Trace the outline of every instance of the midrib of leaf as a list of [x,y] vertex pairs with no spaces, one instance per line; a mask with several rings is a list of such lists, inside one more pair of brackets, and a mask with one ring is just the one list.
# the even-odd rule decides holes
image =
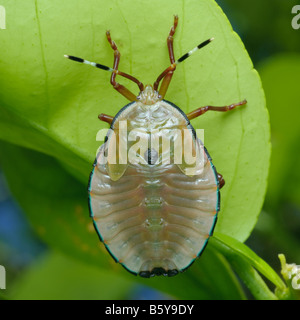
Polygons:
[[[120,6],[118,2],[118,0],[115,0],[116,5],[125,24],[127,31],[127,32],[129,39],[129,56],[132,56],[132,35],[126,19]],[[129,62],[129,73],[132,74],[132,59],[130,59]]]
[[50,105],[49,100],[50,102],[49,95],[49,88],[48,83],[49,85],[49,79],[48,72],[46,64],[45,55],[43,44],[43,39],[42,34],[41,27],[38,10],[38,5],[37,0],[35,0],[35,11],[37,22],[39,36],[40,42],[40,46],[42,62],[43,67],[45,75],[45,91],[47,107],[46,109],[47,115],[46,113],[46,118],[47,122],[49,118]]
[[[190,101],[187,87],[186,76],[186,70],[184,62],[182,67],[183,73],[183,82],[184,82],[183,86],[186,98],[186,112],[187,114],[190,110]],[[182,0],[182,26],[180,36],[179,46],[180,48],[181,54],[183,54],[182,46],[181,45],[183,36],[183,32],[184,28],[183,26],[185,19],[185,7],[184,0]]]

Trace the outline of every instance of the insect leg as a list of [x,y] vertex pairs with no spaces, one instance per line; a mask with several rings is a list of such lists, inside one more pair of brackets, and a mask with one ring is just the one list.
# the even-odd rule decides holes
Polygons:
[[[110,82],[116,90],[124,96],[129,100],[131,101],[135,101],[136,99],[136,95],[135,95],[125,87],[117,82],[116,81],[116,75],[119,74],[118,69],[119,64],[121,55],[115,43],[111,38],[110,33],[108,30],[106,33],[107,39],[111,46],[111,47],[114,51],[114,58],[113,69],[116,71],[112,73]],[[142,83],[135,78],[131,76],[124,73],[122,73],[122,76],[131,80],[138,84],[140,91],[144,91],[143,90],[144,87]]]
[[169,35],[167,39],[167,46],[168,46],[170,61],[172,65],[175,61],[173,46],[173,37],[178,24],[178,17],[176,14],[174,17],[174,23],[170,30]]
[[100,120],[106,122],[110,124],[112,123],[114,117],[110,116],[106,114],[101,113],[98,117],[99,119]]
[[[176,14],[174,17],[174,23],[170,30],[169,35],[167,39],[167,43],[169,54],[169,56],[171,64],[174,64],[175,62],[174,52],[173,45],[173,37],[175,33],[176,28],[178,24],[178,17]],[[168,72],[164,77],[162,83],[160,87],[159,93],[162,97],[163,98],[164,97],[166,93],[176,67],[173,70]]]
[[[120,71],[101,64],[99,63],[88,61],[88,60],[73,56],[69,55],[64,55],[65,58],[81,63],[89,65],[112,73],[113,82],[112,83],[116,89],[127,98],[132,101],[136,100],[136,96],[127,89],[124,87],[115,82],[115,79],[116,75],[122,76],[136,83],[139,87],[142,92],[143,88],[143,85],[139,80],[134,77],[130,75]],[[118,88],[115,87],[116,85]]]
[[225,185],[225,181],[223,177],[220,173],[217,173],[218,178],[219,188],[220,189]]
[[226,106],[221,107],[211,106],[207,106],[201,107],[191,112],[186,115],[189,120],[191,120],[201,115],[210,110],[212,111],[216,111],[225,112],[233,109],[238,106],[245,105],[247,102],[247,100],[242,100],[244,101]]

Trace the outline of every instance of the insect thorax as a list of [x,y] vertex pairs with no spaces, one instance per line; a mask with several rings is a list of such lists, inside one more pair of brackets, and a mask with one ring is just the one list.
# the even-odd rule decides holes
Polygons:
[[172,105],[164,100],[160,100],[158,99],[154,102],[150,104],[144,103],[146,98],[148,102],[153,98],[153,102],[155,99],[155,94],[157,98],[157,93],[152,91],[153,95],[145,90],[139,95],[140,99],[138,101],[134,102],[121,112],[116,118],[113,125],[113,130],[118,130],[121,122],[127,122],[127,130],[138,129],[143,130],[149,132],[152,130],[156,130],[169,129],[169,130],[181,128],[187,126],[187,121],[179,110],[175,109]]
[[155,104],[149,105],[144,104],[140,101],[134,102],[125,107],[116,117],[113,123],[105,144],[105,158],[99,160],[107,165],[107,170],[112,180],[116,181],[120,179],[125,172],[128,166],[134,166],[136,170],[140,170],[145,173],[150,173],[154,170],[168,170],[170,166],[174,165],[178,166],[183,173],[187,175],[192,175],[202,169],[204,150],[194,137],[193,130],[187,119],[183,115],[181,110],[171,103],[164,100],[159,100]]

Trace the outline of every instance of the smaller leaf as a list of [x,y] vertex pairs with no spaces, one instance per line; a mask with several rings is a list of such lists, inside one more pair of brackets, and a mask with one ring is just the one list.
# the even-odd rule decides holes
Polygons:
[[228,259],[233,267],[234,269],[243,281],[255,298],[261,300],[277,300],[276,295],[270,291],[266,284],[258,273],[251,265],[248,261],[242,259],[238,259],[229,257]]
[[283,281],[277,273],[262,259],[257,255],[248,247],[246,245],[231,237],[220,233],[215,233],[211,240],[212,244],[216,248],[232,261],[243,261],[248,263],[273,283],[276,287],[282,291],[286,290],[286,287]]

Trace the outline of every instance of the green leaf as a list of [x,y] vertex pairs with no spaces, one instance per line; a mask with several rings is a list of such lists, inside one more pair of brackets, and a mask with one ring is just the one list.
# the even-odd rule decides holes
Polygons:
[[[104,249],[92,227],[91,219],[89,219],[88,214],[85,186],[66,173],[56,160],[36,152],[1,142],[0,147],[0,154],[5,156],[0,157],[2,169],[4,170],[10,188],[18,200],[38,234],[48,245],[65,253],[72,257],[91,265],[97,266],[105,279],[106,275],[105,269],[110,274],[114,273],[116,277],[127,281],[129,288],[135,283],[147,285],[160,290],[175,298],[184,299],[243,299],[244,295],[240,286],[227,261],[209,245],[199,260],[188,271],[173,278],[144,279],[131,275],[112,259]],[[67,295],[69,291],[65,292],[59,286],[57,295]],[[54,279],[56,270],[49,270],[49,278]],[[84,273],[83,278],[89,284],[91,280]],[[85,290],[89,290],[90,286],[86,285]],[[21,294],[24,298],[28,291]],[[118,298],[118,291],[114,297]],[[102,283],[100,278],[97,283]],[[81,273],[77,276],[81,279]],[[44,286],[43,281],[39,285]],[[55,292],[53,286],[51,292]],[[185,290],[188,285],[189,290]]]
[[[7,29],[1,31],[0,76],[1,93],[0,100],[0,138],[10,142],[54,156],[75,176],[86,184],[99,143],[95,140],[98,130],[107,126],[99,121],[96,116],[102,112],[113,115],[128,102],[109,85],[109,74],[88,66],[74,63],[63,58],[63,54],[71,54],[112,66],[113,53],[105,37],[105,31],[109,29],[122,54],[120,69],[137,77],[145,83],[153,83],[159,73],[170,64],[166,44],[166,38],[173,21],[173,14],[179,14],[179,25],[173,42],[177,58],[202,41],[213,36],[216,40],[178,67],[166,97],[187,112],[204,105],[227,105],[247,98],[248,104],[227,114],[210,112],[193,121],[195,128],[205,129],[205,143],[219,172],[223,174],[226,184],[222,192],[221,211],[216,231],[230,235],[242,241],[246,239],[255,224],[264,199],[270,152],[268,116],[260,80],[239,37],[233,31],[226,17],[213,0],[193,0],[187,4],[183,1],[149,1],[143,0],[117,1],[70,0],[62,1],[25,1],[16,3],[6,0],[2,4],[6,9]],[[121,79],[128,88],[138,93],[136,86],[128,81]]]

